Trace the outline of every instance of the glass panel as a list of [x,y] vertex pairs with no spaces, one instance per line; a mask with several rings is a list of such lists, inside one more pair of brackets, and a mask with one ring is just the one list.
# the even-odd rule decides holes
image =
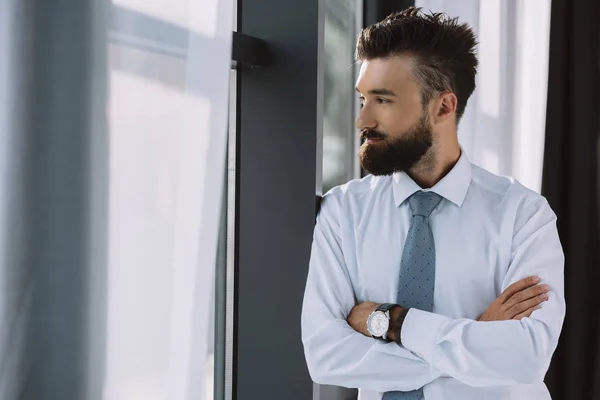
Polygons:
[[362,0],[325,0],[324,63],[325,70],[324,85],[324,116],[323,139],[323,189],[324,193],[333,187],[345,183],[349,180],[359,176],[358,162],[357,158],[358,140],[354,125],[357,98],[355,94],[354,85],[357,71],[354,61],[354,50],[359,28],[362,24]]
[[225,275],[227,255],[227,228],[226,223],[227,217],[227,177],[225,177],[225,183],[222,197],[221,220],[219,228],[218,248],[215,269],[215,283],[213,290],[211,312],[209,323],[208,348],[205,370],[205,391],[204,400],[223,399],[222,393],[224,382],[224,333],[225,325],[224,321],[225,301]]
[[[324,61],[324,109],[323,142],[323,193],[352,179],[360,177],[360,168],[358,160],[359,140],[354,121],[359,106],[354,87],[358,71],[354,61],[354,51],[358,32],[362,28],[363,0],[325,0]],[[336,400],[357,398],[357,390],[315,384],[313,399],[327,399]]]
[[[237,94],[237,72],[233,64],[230,71],[229,92],[229,107],[227,160],[224,181],[224,189],[222,201],[222,211],[219,235],[218,254],[216,262],[215,279],[215,294],[213,298],[215,302],[212,335],[209,339],[213,350],[207,361],[212,368],[214,375],[207,376],[207,392],[205,398],[207,400],[232,400],[233,336],[233,296],[234,292],[233,281],[235,230],[235,204],[236,146]],[[234,1],[233,14],[233,31],[237,33],[238,1]],[[212,381],[209,389],[208,380]]]
[[224,359],[224,379],[223,396],[216,397],[217,400],[233,400],[233,360],[234,338],[234,306],[235,278],[234,272],[235,268],[236,207],[237,197],[236,191],[237,133],[237,85],[238,79],[236,70],[232,70],[230,76],[229,130],[228,135],[227,170],[226,183],[227,187],[226,202],[226,252],[225,277],[224,282],[220,283],[220,287],[224,287],[224,298],[225,308],[224,317],[225,323],[223,349],[219,350]]

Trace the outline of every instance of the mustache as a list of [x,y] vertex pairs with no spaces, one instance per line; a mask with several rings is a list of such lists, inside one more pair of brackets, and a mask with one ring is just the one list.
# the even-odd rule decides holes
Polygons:
[[361,140],[374,139],[385,139],[386,135],[383,133],[379,131],[372,129],[363,129],[361,132],[360,136]]

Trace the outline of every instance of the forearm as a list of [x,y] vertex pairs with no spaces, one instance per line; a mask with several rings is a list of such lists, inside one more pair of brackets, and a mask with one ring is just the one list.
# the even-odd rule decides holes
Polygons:
[[362,388],[383,392],[397,390],[408,391],[418,389],[442,376],[442,372],[433,367],[406,349],[394,343],[388,343],[364,336],[354,331],[345,321],[339,320],[332,321],[323,325],[318,330],[313,330],[310,323],[304,324],[305,318],[303,318],[303,342],[307,363],[312,379],[318,383],[354,388]]
[[386,343],[357,333],[346,321],[356,302],[354,290],[344,260],[339,233],[339,222],[336,217],[339,206],[339,198],[335,195],[326,195],[315,229],[302,312],[302,338],[308,368],[313,380],[318,383],[354,388],[363,388],[383,392],[395,390],[412,390],[417,389],[438,378],[443,374],[406,349],[393,343]]
[[556,228],[556,218],[544,199],[537,199],[535,204],[524,211],[514,229],[510,263],[501,287],[503,292],[512,284],[528,276],[541,276],[544,283],[549,286],[548,298],[541,309],[534,311],[529,317],[516,320],[482,322],[469,319],[455,319],[415,309],[409,310],[402,323],[400,342],[407,348],[441,371],[470,386],[491,386],[523,384],[542,382],[557,344],[565,314],[564,285],[563,271],[564,257]]
[[471,386],[495,386],[534,383],[542,381],[557,343],[557,333],[552,328],[542,321],[526,318],[520,321],[515,320],[487,322],[481,322],[465,319],[454,319],[418,310],[411,310],[407,315],[402,328],[401,341],[406,348],[416,353],[433,366],[460,381]]

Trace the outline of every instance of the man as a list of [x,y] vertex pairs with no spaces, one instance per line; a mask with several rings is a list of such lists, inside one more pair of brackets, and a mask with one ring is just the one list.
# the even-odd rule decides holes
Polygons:
[[302,314],[302,335],[309,372],[315,382],[360,389],[360,400],[393,399],[459,400],[551,399],[543,380],[559,337],[565,313],[563,282],[564,258],[556,227],[556,217],[544,198],[511,179],[497,176],[470,163],[457,141],[457,126],[475,86],[477,62],[475,52],[476,40],[471,28],[441,14],[424,14],[412,7],[363,30],[357,43],[357,58],[362,64],[356,87],[362,106],[357,122],[364,143],[359,151],[363,168],[373,174],[330,191],[324,198],[316,225]]

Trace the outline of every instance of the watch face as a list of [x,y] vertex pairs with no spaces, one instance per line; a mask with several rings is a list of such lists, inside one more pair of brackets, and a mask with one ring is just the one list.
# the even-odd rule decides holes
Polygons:
[[370,317],[368,325],[368,328],[372,336],[377,337],[381,337],[388,331],[389,325],[389,320],[383,312],[379,311],[375,311]]

